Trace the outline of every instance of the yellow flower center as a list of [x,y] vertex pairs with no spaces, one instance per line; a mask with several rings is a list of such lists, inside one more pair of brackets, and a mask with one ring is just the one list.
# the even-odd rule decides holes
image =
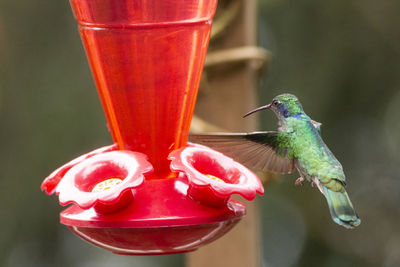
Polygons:
[[109,189],[115,186],[116,186],[122,182],[122,180],[118,178],[111,178],[106,180],[105,180],[97,184],[96,185],[92,190],[92,192],[101,192]]
[[210,174],[206,174],[206,176],[216,181],[224,183],[224,180],[221,179],[217,177]]

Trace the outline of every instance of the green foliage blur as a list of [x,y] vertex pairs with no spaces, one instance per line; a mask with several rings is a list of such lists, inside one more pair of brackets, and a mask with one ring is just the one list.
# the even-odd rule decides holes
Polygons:
[[[322,134],[327,144],[342,163],[348,178],[348,191],[362,220],[361,226],[354,231],[345,230],[331,221],[326,204],[319,192],[308,185],[299,188],[294,186],[295,175],[283,177],[266,187],[266,195],[260,199],[263,224],[262,231],[263,265],[275,267],[292,266],[400,266],[400,181],[398,177],[400,172],[400,28],[400,1],[345,0],[259,0],[259,44],[272,52],[273,60],[260,79],[260,104],[264,104],[277,94],[288,92],[298,95],[308,116],[323,123]],[[80,154],[111,142],[105,121],[68,1],[29,0],[0,0],[0,140],[1,144],[0,165],[0,266],[184,266],[182,255],[147,257],[129,257],[117,256],[94,247],[80,240],[58,223],[58,213],[62,210],[56,198],[45,195],[39,188],[42,181],[52,170]],[[276,118],[265,112],[262,116],[262,130],[276,129]]]

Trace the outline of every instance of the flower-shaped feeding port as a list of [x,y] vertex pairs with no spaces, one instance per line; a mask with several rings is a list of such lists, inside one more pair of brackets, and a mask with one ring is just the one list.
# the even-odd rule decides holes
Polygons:
[[175,171],[179,171],[186,175],[189,183],[188,195],[193,199],[211,207],[223,207],[227,202],[232,194],[238,194],[248,200],[254,200],[256,193],[262,195],[264,191],[262,184],[256,175],[242,165],[220,153],[202,145],[189,144],[188,146],[175,151],[170,154],[171,164],[171,169]]
[[147,160],[145,155],[137,152],[127,151],[113,151],[96,155],[82,161],[71,168],[65,175],[56,188],[56,192],[59,196],[60,205],[66,205],[70,203],[74,203],[83,209],[87,209],[93,207],[98,213],[107,213],[114,212],[127,206],[133,198],[132,190],[144,184],[144,174],[152,172],[153,168]]
[[65,164],[51,173],[42,183],[41,187],[42,191],[44,191],[48,194],[52,194],[54,193],[57,186],[66,173],[73,167],[84,160],[96,155],[107,152],[116,150],[118,148],[117,144],[113,144],[108,146],[102,147],[88,153],[80,156]]

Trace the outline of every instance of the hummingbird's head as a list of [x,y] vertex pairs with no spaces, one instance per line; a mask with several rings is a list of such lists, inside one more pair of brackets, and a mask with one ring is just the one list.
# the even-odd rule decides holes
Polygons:
[[270,104],[260,107],[251,111],[244,115],[244,117],[245,117],[255,112],[266,109],[270,109],[276,114],[279,119],[282,119],[298,115],[299,114],[303,113],[303,109],[297,97],[291,94],[282,94],[275,97]]

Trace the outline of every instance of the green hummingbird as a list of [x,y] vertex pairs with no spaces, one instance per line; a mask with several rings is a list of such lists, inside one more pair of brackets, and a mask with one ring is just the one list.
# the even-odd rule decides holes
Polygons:
[[304,180],[310,181],[325,196],[333,220],[338,224],[350,229],[359,225],[361,221],[356,213],[345,189],[345,176],[342,166],[322,140],[320,129],[322,124],[312,120],[303,110],[302,106],[297,97],[291,94],[282,94],[275,97],[271,103],[248,112],[244,117],[261,110],[270,109],[275,113],[279,121],[278,131],[268,131],[248,133],[225,133],[191,134],[191,139],[197,141],[225,154],[252,169],[286,174],[292,173],[295,167],[301,176],[295,181],[296,185],[301,185]]

